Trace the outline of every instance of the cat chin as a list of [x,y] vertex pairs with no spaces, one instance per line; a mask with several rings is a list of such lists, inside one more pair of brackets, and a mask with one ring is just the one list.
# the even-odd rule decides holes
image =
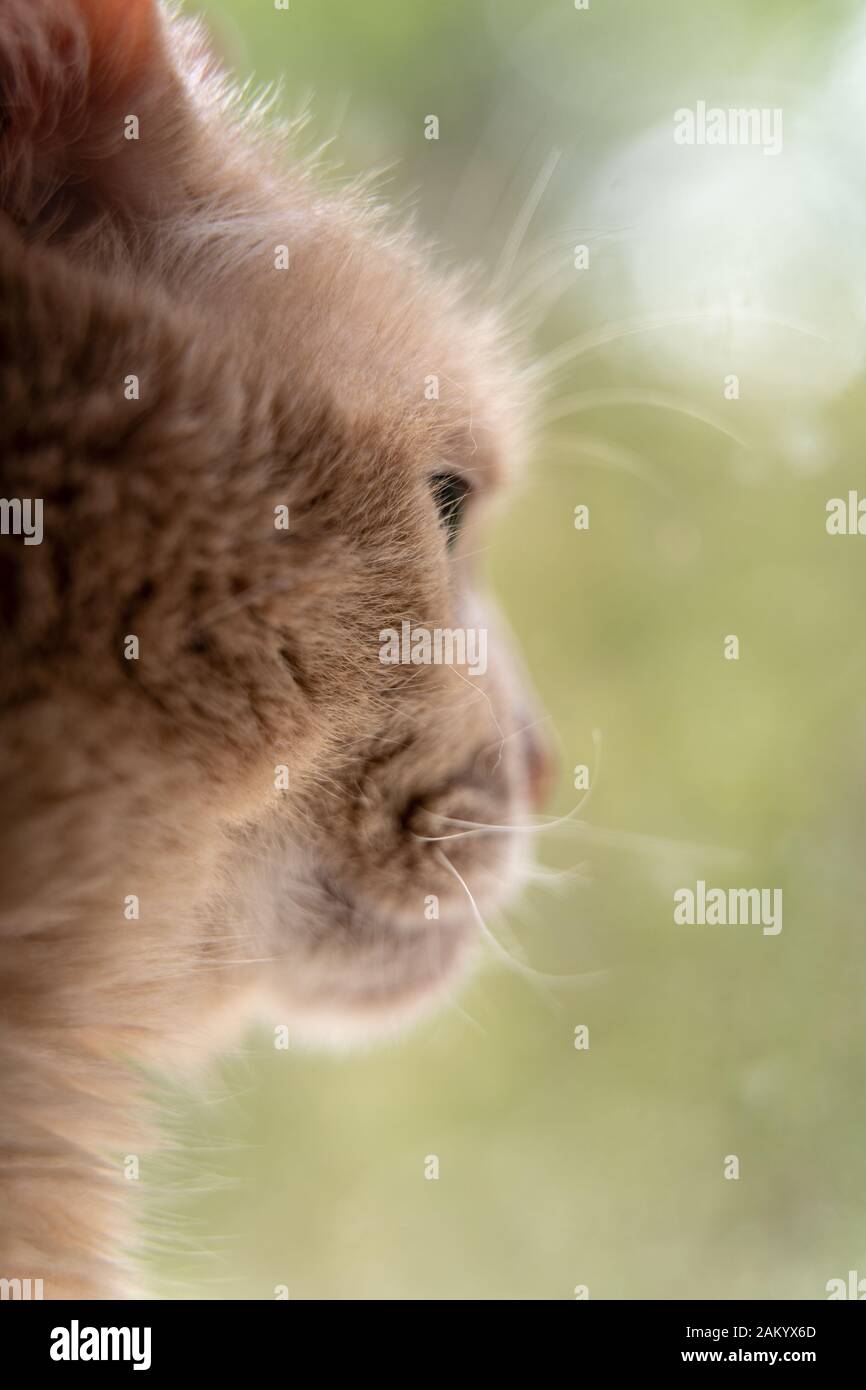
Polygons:
[[341,1047],[400,1033],[450,998],[470,970],[484,942],[486,915],[512,898],[524,880],[530,849],[527,835],[490,832],[484,850],[477,836],[455,839],[452,869],[446,869],[438,845],[430,846],[430,864],[406,874],[401,891],[375,891],[374,883],[343,865],[339,870],[314,850],[298,848],[281,835],[269,842],[254,838],[231,864],[236,914],[244,920],[240,950],[262,961],[257,988],[266,1008],[256,1010],[271,1028],[282,1025],[303,1044]]
[[[341,1050],[398,1037],[439,1007],[455,1002],[455,993],[477,967],[484,945],[483,914],[512,899],[523,881],[531,855],[525,835],[508,835],[501,847],[500,874],[488,876],[476,902],[468,903],[463,895],[442,900],[442,917],[410,925],[396,913],[385,916],[349,906],[346,895],[317,873],[317,884],[330,884],[317,901],[319,927],[332,934],[330,945],[311,953],[308,931],[309,901],[289,929],[292,943],[276,978],[267,982],[270,1025],[283,1016],[290,1033],[304,1047]],[[328,898],[342,910],[328,921],[326,906]]]
[[[439,953],[434,967],[419,968],[414,979],[410,977],[364,981],[362,969],[351,970],[344,962],[340,969],[332,968],[329,979],[320,981],[313,997],[301,998],[291,989],[281,996],[275,990],[258,1012],[258,1020],[273,1029],[275,1018],[284,1019],[293,1047],[296,1043],[303,1050],[347,1051],[399,1039],[426,1017],[454,999],[454,993],[468,977],[478,959],[478,943],[463,935],[451,937]],[[427,949],[422,954],[430,962]]]

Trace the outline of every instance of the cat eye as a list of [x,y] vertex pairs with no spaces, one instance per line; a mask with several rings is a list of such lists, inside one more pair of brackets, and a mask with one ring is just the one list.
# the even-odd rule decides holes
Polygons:
[[449,473],[441,473],[431,476],[430,486],[439,514],[439,518],[446,531],[448,548],[452,549],[456,542],[463,519],[466,501],[471,487],[461,476]]

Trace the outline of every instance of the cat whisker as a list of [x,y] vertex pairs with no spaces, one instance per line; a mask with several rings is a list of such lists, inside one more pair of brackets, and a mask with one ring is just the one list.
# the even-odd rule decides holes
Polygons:
[[164,972],[154,976],[154,980],[164,981],[173,979],[186,978],[192,970],[198,975],[210,972],[218,972],[232,969],[237,966],[259,964],[273,964],[278,963],[284,958],[279,956],[253,957],[249,958],[231,957],[215,962],[205,962],[193,959],[186,968],[178,971]]
[[[506,743],[543,724],[551,721],[552,715],[545,715],[524,725],[505,736],[499,743],[500,749]],[[481,756],[496,745],[497,741],[496,740],[484,746],[480,751]]]
[[503,248],[490,283],[491,294],[496,297],[505,289],[533,218],[561,159],[561,151],[555,149],[550,152],[520,209]]
[[555,444],[547,450],[549,461],[563,464],[575,462],[578,457],[591,465],[611,467],[638,479],[654,490],[668,502],[676,502],[676,493],[653,474],[645,458],[634,450],[591,436],[579,436],[572,445]]
[[467,1025],[480,1036],[487,1038],[489,1035],[488,1031],[467,1011],[460,1005],[457,1002],[449,992],[447,992],[448,1005],[458,1016]]
[[743,862],[745,852],[729,847],[651,835],[640,832],[613,830],[573,819],[573,812],[549,820],[544,824],[515,826],[487,824],[462,820],[428,810],[427,814],[448,823],[467,828],[456,833],[438,836],[424,836],[413,833],[415,840],[434,843],[492,832],[519,834],[546,833],[562,829],[576,830],[584,840],[604,848],[643,850],[650,854],[672,850],[683,855],[708,856],[735,866]]
[[575,821],[574,817],[586,806],[600,774],[601,764],[602,734],[600,730],[594,729],[592,736],[595,753],[595,767],[588,787],[578,802],[566,814],[556,817],[540,816],[531,824],[496,824],[470,821],[448,816],[444,813],[429,811],[425,813],[449,824],[460,826],[461,830],[453,834],[434,836],[425,836],[412,832],[415,839],[430,843],[451,839],[466,838],[473,835],[494,832],[530,834],[547,833],[565,825],[583,827],[584,823]]
[[535,865],[523,870],[523,878],[530,883],[538,883],[551,888],[552,891],[557,891],[575,883],[590,883],[592,879],[588,872],[590,866],[588,861],[582,861],[566,869],[556,870],[540,865]]
[[495,772],[498,768],[501,761],[502,751],[506,738],[503,730],[498,720],[491,700],[486,691],[478,686],[473,686],[469,680],[461,674],[456,667],[452,665],[448,668],[471,689],[482,697],[488,706],[490,716],[499,736],[499,752],[496,763],[492,771]]
[[622,849],[630,851],[643,851],[651,855],[672,851],[680,854],[698,857],[707,856],[733,867],[743,863],[744,851],[729,847],[675,839],[671,837],[655,836],[638,832],[614,830],[582,823],[580,827],[582,836],[590,842],[604,848]]
[[746,440],[712,414],[693,404],[689,400],[652,389],[637,388],[601,388],[580,392],[552,402],[550,408],[539,421],[539,427],[546,428],[557,421],[577,413],[604,407],[608,405],[643,405],[671,411],[694,419],[711,427],[744,449],[751,447]]
[[768,327],[779,327],[824,343],[831,341],[828,337],[807,326],[774,315],[739,307],[647,315],[621,321],[577,335],[538,360],[532,372],[547,377],[597,348],[635,336],[661,329],[687,324],[711,321],[730,322],[753,322]]
[[[549,253],[539,257],[537,263],[527,269],[523,280],[506,302],[505,315],[510,319],[517,319],[522,325],[526,321],[520,307],[525,303],[535,304],[544,289],[560,281],[564,283],[574,276],[569,274],[570,267],[564,263],[561,256],[554,257],[552,263]],[[547,294],[544,298],[545,313],[554,298]]]
[[425,810],[425,814],[451,824],[466,828],[454,833],[434,836],[420,835],[412,831],[413,837],[419,841],[430,843],[469,838],[477,835],[495,832],[510,834],[535,834],[547,833],[566,825],[583,830],[586,824],[572,819],[573,812],[562,817],[550,819],[546,824],[501,824],[466,821],[430,810]]
[[521,974],[536,983],[551,984],[560,984],[575,980],[587,978],[586,974],[581,972],[570,974],[553,974],[539,970],[509,953],[487,925],[465,880],[456,868],[441,850],[433,851],[439,860],[457,880],[467,897],[473,917],[485,941],[493,950],[497,957],[508,969]]
[[[500,765],[505,744],[514,739],[545,723],[551,723],[552,715],[545,715],[516,729],[501,739],[498,744],[498,755],[493,769],[494,773]],[[484,746],[480,751],[479,757],[483,757],[495,745],[495,741]]]

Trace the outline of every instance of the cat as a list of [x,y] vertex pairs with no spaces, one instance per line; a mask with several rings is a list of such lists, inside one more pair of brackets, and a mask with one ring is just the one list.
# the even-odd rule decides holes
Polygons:
[[[120,1161],[152,1140],[140,1064],[195,1066],[253,1014],[338,1043],[407,1022],[445,996],[478,952],[481,913],[507,898],[520,880],[526,846],[516,827],[539,805],[552,767],[527,681],[489,602],[476,591],[474,554],[494,503],[527,452],[531,381],[495,314],[471,308],[458,282],[432,270],[430,251],[380,211],[366,188],[334,188],[304,161],[286,168],[278,130],[245,104],[215,62],[201,27],[150,0],[3,0],[0,13],[0,480],[6,522],[0,541],[0,723],[4,876],[0,909],[0,1278],[43,1280],[45,1297],[125,1297],[135,1290],[134,1237]],[[486,670],[431,658],[429,642],[384,660],[387,632],[484,632]],[[40,504],[42,542],[25,544],[21,504]]]

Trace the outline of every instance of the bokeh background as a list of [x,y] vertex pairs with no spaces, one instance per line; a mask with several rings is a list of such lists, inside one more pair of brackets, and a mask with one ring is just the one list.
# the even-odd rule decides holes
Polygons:
[[[863,811],[866,807],[866,537],[828,537],[826,500],[866,486],[862,441],[866,411],[866,16],[857,0],[592,0],[587,12],[567,0],[293,0],[287,14],[267,0],[202,0],[218,44],[239,74],[283,83],[280,107],[289,115],[310,99],[309,146],[326,139],[346,175],[388,165],[387,194],[415,205],[445,264],[471,262],[526,334],[527,351],[549,366],[536,457],[485,558],[491,583],[517,631],[563,756],[554,812],[574,805],[573,765],[592,766],[592,796],[577,828],[537,837],[541,874],[497,928],[512,951],[557,983],[490,964],[452,1006],[402,1041],[343,1056],[274,1051],[272,1035],[253,1034],[204,1081],[163,1090],[175,1147],[149,1166],[154,1237],[147,1258],[153,1290],[165,1297],[272,1298],[276,1284],[313,1299],[570,1299],[585,1284],[592,1298],[824,1298],[828,1279],[866,1270],[866,1107]],[[713,885],[783,888],[784,928],[674,926],[672,892],[701,878]],[[672,112],[707,105],[783,108],[784,151],[676,146]],[[725,635],[739,635],[740,661],[723,659]],[[574,530],[575,505],[590,507],[590,530]],[[426,115],[440,117],[440,140],[424,140]],[[440,1180],[424,1180],[425,1156],[439,1156]],[[724,1179],[725,1156],[739,1156],[740,1180]],[[589,1027],[590,1050],[574,1049],[576,1026]],[[589,268],[575,269],[574,246],[589,247]],[[725,399],[725,377],[739,377],[740,399]]]

